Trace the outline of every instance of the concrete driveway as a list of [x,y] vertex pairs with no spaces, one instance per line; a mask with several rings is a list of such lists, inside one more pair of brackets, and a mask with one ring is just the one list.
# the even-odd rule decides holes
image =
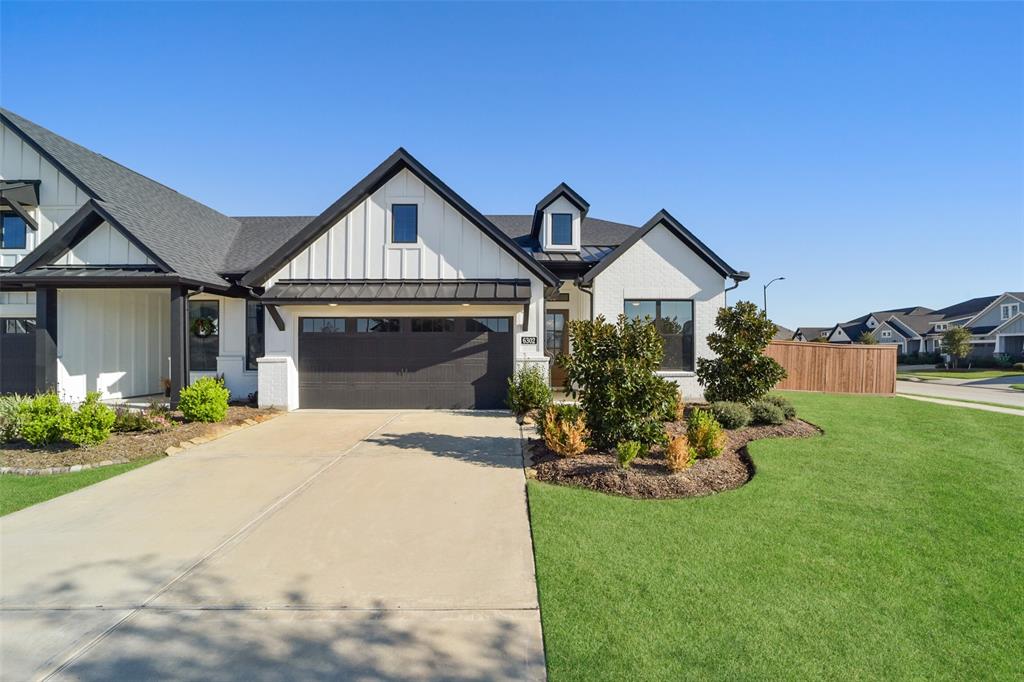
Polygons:
[[544,679],[544,661],[518,428],[510,417],[478,412],[306,412],[292,413],[115,478],[0,519],[0,677],[7,679],[192,679],[197,680],[386,679]]

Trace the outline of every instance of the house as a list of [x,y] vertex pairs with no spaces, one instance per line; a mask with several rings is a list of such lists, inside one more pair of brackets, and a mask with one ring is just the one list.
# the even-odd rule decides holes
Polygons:
[[257,391],[259,405],[288,408],[502,407],[507,379],[517,366],[539,365],[556,385],[564,381],[551,357],[568,349],[568,322],[581,319],[649,316],[656,320],[666,348],[661,374],[675,381],[688,399],[702,395],[694,373],[696,359],[712,354],[705,341],[727,291],[746,279],[664,209],[638,227],[591,217],[589,202],[563,182],[525,214],[485,216],[404,149],[399,149],[318,215],[297,217],[229,217],[6,110],[0,110],[0,196],[4,202],[0,261],[0,391],[56,390],[73,402],[96,390],[106,399],[155,394],[169,381],[172,394],[199,376],[220,374],[236,399]]
[[792,330],[778,324],[776,333],[772,339],[782,341],[787,341],[792,340],[795,334],[794,330]]
[[832,331],[833,327],[813,327],[803,326],[797,328],[790,340],[810,342],[820,338],[827,339],[830,332]]

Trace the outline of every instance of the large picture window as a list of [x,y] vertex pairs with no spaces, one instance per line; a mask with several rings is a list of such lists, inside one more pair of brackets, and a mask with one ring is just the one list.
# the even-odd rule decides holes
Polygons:
[[189,304],[189,327],[188,331],[189,345],[189,371],[217,371],[217,357],[219,353],[219,301],[191,300]]
[[246,345],[245,368],[250,371],[258,369],[257,359],[264,355],[264,332],[265,318],[263,304],[255,301],[246,301]]
[[688,300],[625,300],[624,311],[627,317],[633,319],[651,318],[664,343],[664,356],[661,366],[661,370],[694,371],[694,361],[693,302]]

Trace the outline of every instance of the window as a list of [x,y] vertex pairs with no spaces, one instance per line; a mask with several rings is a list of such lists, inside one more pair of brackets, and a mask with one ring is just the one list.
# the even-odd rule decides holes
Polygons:
[[492,333],[507,333],[510,329],[510,323],[508,318],[469,318],[466,322],[467,332]]
[[826,338],[828,335],[828,331],[822,331],[819,333],[819,337],[822,338]]
[[27,226],[23,218],[17,215],[13,214],[4,213],[0,222],[0,248],[7,249],[26,249],[26,244]]
[[302,333],[344,333],[346,330],[346,320],[343,318],[302,318]]
[[1001,320],[1008,320],[1017,315],[1019,311],[1019,304],[1015,303],[1010,304],[1001,304]]
[[651,318],[664,343],[664,355],[661,370],[671,370],[694,371],[694,361],[693,302],[686,300],[625,300],[624,307],[626,316],[632,319]]
[[884,338],[891,338],[892,334],[893,333],[889,330],[882,330],[881,333],[881,337]]
[[937,323],[935,326],[936,331],[942,331],[946,330],[947,326],[946,323]]
[[258,369],[257,359],[264,355],[264,330],[265,320],[263,304],[253,301],[246,301],[246,346],[245,369],[250,371]]
[[573,241],[572,228],[573,215],[562,213],[554,213],[551,217],[551,245],[572,245]]
[[396,318],[358,318],[356,328],[357,333],[387,333],[400,331],[400,320]]
[[392,204],[392,243],[416,243],[418,234],[418,206],[415,204]]
[[217,371],[217,356],[219,352],[219,301],[191,300],[189,304],[189,371]]
[[7,334],[33,334],[36,329],[36,324],[35,319],[27,318],[7,318],[0,321],[0,333]]
[[455,324],[454,318],[414,318],[412,321],[412,332],[453,332]]

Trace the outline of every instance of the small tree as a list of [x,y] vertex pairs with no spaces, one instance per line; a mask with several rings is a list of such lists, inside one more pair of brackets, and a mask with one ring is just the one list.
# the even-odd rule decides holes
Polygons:
[[636,441],[646,446],[665,443],[666,437],[662,422],[672,418],[678,403],[678,390],[675,384],[656,375],[664,354],[662,340],[654,325],[647,319],[630,319],[621,314],[614,325],[601,316],[592,321],[579,320],[568,323],[573,351],[572,355],[560,355],[557,360],[566,371],[569,395],[580,400],[593,445],[600,448],[611,448],[621,441]]
[[873,334],[869,331],[863,331],[858,338],[858,343],[862,344],[871,345],[878,344],[878,341]]
[[971,334],[968,329],[961,327],[951,327],[942,335],[942,350],[953,358],[954,367],[956,367],[959,359],[966,357],[970,352],[971,348],[970,344]]
[[717,331],[708,335],[707,340],[710,349],[718,355],[714,358],[697,358],[697,378],[705,390],[705,397],[709,402],[722,401],[733,401],[747,404],[764,396],[780,381],[786,377],[786,371],[778,362],[764,354],[764,350],[777,332],[777,326],[753,303],[741,301],[729,308],[721,308],[716,318]]

